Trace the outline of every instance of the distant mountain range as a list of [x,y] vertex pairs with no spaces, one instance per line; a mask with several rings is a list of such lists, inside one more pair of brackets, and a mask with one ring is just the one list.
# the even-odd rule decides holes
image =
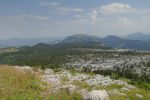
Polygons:
[[130,49],[145,50],[150,50],[150,35],[139,32],[135,33],[130,34],[124,38],[118,37],[119,36],[108,35],[107,37],[103,38],[98,37],[96,36],[84,34],[78,34],[70,36],[67,37],[63,40],[56,38],[49,38],[33,39],[19,39],[15,38],[6,40],[0,40],[0,48],[9,47],[14,47],[27,46],[31,46],[35,45],[39,43],[54,44],[52,45],[59,44],[78,44],[82,43],[83,44],[81,45],[90,43],[90,45],[96,43],[96,45],[103,45],[107,47],[118,48]]
[[144,41],[136,40],[130,40],[122,38],[115,36],[107,36],[106,38],[102,38],[101,41],[103,44],[111,47],[118,48],[130,49],[145,50],[150,50],[150,43]]
[[55,41],[59,39],[60,38],[36,38],[24,39],[14,38],[10,38],[12,39],[0,40],[0,48],[10,47],[14,47],[27,46],[31,46],[35,45],[39,43],[45,43],[49,44],[55,42],[53,41],[57,42]]
[[131,49],[146,50],[150,50],[150,43],[145,41],[139,40],[134,40],[122,38],[115,36],[110,35],[104,38],[100,38],[95,36],[83,34],[75,34],[77,35],[73,35],[68,37],[64,39],[61,43],[93,43],[91,42],[96,43],[94,42],[98,43],[98,42],[105,45],[106,46],[112,47],[114,48],[118,48]]
[[149,34],[145,34],[141,32],[136,32],[138,33],[133,33],[128,35],[127,37],[126,35],[126,39],[133,40],[139,40],[143,41],[150,42],[150,35]]

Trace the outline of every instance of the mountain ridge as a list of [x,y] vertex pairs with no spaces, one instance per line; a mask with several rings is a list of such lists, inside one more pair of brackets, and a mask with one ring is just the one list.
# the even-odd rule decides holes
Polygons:
[[99,37],[93,36],[94,35],[82,34],[74,34],[76,35],[69,36],[65,38],[62,42],[63,43],[85,43],[96,42],[100,42],[100,41]]
[[147,34],[140,32],[135,32],[137,33],[132,33],[126,36],[126,39],[133,40],[138,40],[148,42],[150,42],[150,35],[148,34]]
[[104,38],[100,38],[96,36],[83,34],[75,34],[77,35],[73,35],[65,38],[61,43],[92,43],[97,42],[105,45],[106,46],[112,47],[115,48],[131,49],[144,50],[150,50],[150,43],[146,42],[147,41],[135,40],[131,40],[124,38],[123,38],[116,36],[112,35],[108,35],[108,36]]
[[[62,44],[69,44],[76,45],[76,46],[80,44],[84,47],[84,45],[87,46],[87,44],[90,44],[90,48],[92,46],[93,48],[92,43],[94,46],[96,42],[96,46],[98,45],[102,45],[107,47],[116,48],[128,49],[145,50],[150,50],[150,43],[149,41],[145,41],[141,39],[141,40],[136,39],[132,38],[134,39],[129,39],[127,38],[129,35],[125,38],[123,38],[113,35],[109,35],[103,38],[101,38],[97,36],[85,34],[74,34],[76,35],[72,35],[67,37],[62,40],[47,38],[45,40],[43,39],[40,40],[36,39],[34,40],[30,39],[24,40],[20,39],[16,39],[1,41],[0,39],[0,46],[1,48],[8,47],[16,47],[29,46],[33,46],[39,43],[49,44],[51,45],[55,45],[59,44],[60,47]],[[145,33],[134,33],[136,34],[131,34],[133,35],[140,34],[138,35],[142,35]],[[67,46],[69,45],[65,45]]]

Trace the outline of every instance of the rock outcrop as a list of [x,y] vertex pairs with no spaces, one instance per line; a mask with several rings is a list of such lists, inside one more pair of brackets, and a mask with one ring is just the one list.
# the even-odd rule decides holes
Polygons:
[[104,90],[93,90],[87,93],[83,96],[83,100],[109,100],[109,97],[106,91]]

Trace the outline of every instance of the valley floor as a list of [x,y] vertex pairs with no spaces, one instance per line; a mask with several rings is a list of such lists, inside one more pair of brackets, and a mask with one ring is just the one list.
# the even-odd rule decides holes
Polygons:
[[149,100],[150,96],[150,90],[147,90],[143,88],[129,84],[130,80],[123,78],[117,80],[113,79],[108,76],[103,76],[98,74],[90,73],[84,73],[62,69],[48,69],[42,70],[37,68],[33,68],[26,66],[22,67],[1,65],[0,68],[0,100]]

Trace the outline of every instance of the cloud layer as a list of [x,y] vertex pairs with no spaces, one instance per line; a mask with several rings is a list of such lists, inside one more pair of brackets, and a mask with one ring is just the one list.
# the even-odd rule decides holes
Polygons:
[[60,2],[52,2],[48,0],[40,0],[37,6],[39,6],[39,11],[34,11],[37,13],[32,13],[8,15],[0,15],[0,30],[1,38],[20,37],[26,38],[35,37],[57,37],[57,36],[61,37],[69,35],[83,33],[92,34],[100,36],[104,36],[109,34],[122,36],[126,35],[130,33],[139,31],[144,32],[150,34],[150,9],[148,8],[139,8],[127,3],[123,3],[117,2],[109,3],[98,6],[91,7],[77,6],[72,6],[68,4],[64,4]]

